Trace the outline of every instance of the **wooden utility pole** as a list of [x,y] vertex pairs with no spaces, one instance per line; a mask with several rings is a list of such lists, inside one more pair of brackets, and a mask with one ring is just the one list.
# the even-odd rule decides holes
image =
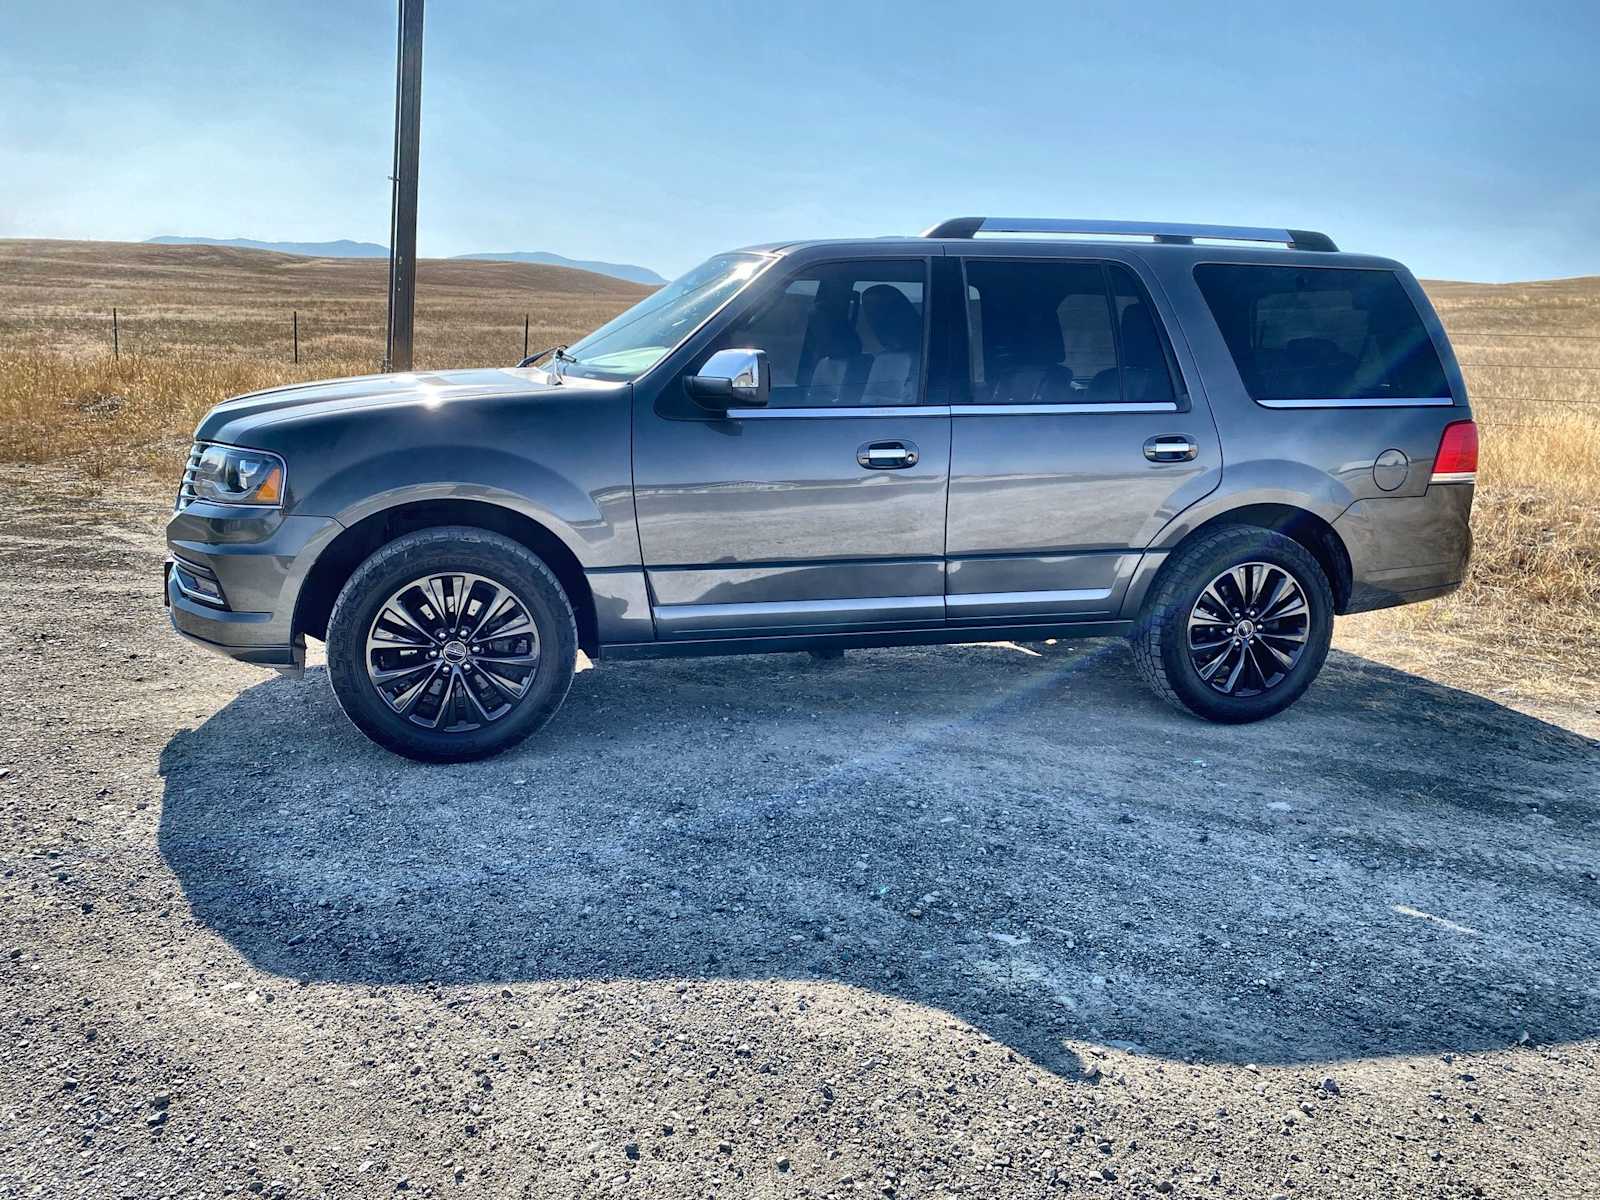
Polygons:
[[424,0],[399,0],[395,137],[389,277],[389,304],[386,370],[407,372],[413,369],[414,320],[416,285],[416,231],[420,129],[420,105]]

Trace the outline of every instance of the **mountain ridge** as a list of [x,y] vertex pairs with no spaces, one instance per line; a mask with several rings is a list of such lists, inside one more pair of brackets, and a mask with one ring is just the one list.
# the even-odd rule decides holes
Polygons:
[[666,279],[651,269],[635,264],[612,263],[600,260],[576,260],[553,252],[537,251],[509,251],[505,252],[485,252],[453,256],[455,259],[517,262],[556,266],[584,270],[632,282],[656,286],[666,283]]
[[[266,241],[244,238],[227,239],[181,235],[160,235],[146,239],[146,244],[171,245],[205,245],[259,250],[313,257],[350,258],[387,258],[389,250],[381,244],[343,239],[321,242]],[[658,286],[667,281],[657,273],[638,264],[615,263],[598,260],[579,260],[548,251],[509,251],[505,252],[483,252],[452,256],[455,260],[498,261],[555,266],[587,271],[634,283]]]
[[228,239],[179,235],[163,235],[145,239],[145,244],[172,245],[203,245],[262,250],[313,257],[361,258],[388,257],[388,248],[379,244],[341,239],[323,242],[274,242],[243,238]]

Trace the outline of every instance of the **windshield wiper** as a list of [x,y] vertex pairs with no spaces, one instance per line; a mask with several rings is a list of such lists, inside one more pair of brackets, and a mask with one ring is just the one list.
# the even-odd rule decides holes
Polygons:
[[561,374],[554,364],[566,363],[575,365],[579,360],[567,353],[567,346],[559,345],[538,352],[523,359],[517,364],[519,368],[533,366],[542,358],[548,355],[552,356],[552,368],[550,372],[553,382],[561,383]]
[[521,360],[517,365],[520,368],[532,366],[536,364],[538,360],[548,355],[553,355],[557,360],[569,363],[577,363],[577,359],[567,353],[567,348],[564,344],[545,349],[528,356]]

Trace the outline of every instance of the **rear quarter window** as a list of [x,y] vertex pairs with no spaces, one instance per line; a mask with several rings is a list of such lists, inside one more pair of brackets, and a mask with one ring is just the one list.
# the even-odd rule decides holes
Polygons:
[[1370,269],[1315,268],[1212,263],[1195,267],[1195,280],[1223,336],[1247,391],[1258,402],[1293,401],[1397,401],[1449,398],[1451,394],[1438,354],[1411,298],[1393,271]]

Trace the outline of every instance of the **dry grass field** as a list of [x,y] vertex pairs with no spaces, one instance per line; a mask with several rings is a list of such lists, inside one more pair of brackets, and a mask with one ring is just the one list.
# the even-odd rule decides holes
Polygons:
[[[198,416],[228,395],[285,382],[371,372],[382,360],[385,264],[381,261],[313,259],[212,247],[0,240],[0,462],[72,462],[93,482],[129,470],[172,475]],[[1600,647],[1600,445],[1591,424],[1600,418],[1600,277],[1525,284],[1427,283],[1464,365],[1484,446],[1474,523],[1478,549],[1469,586],[1443,601],[1348,620],[1340,639],[1408,668],[1432,667],[1492,684],[1502,676],[1526,691],[1586,700],[1600,695],[1592,664]],[[646,293],[633,284],[559,268],[480,262],[424,261],[419,272],[417,365],[433,369],[512,362],[521,354],[523,314],[530,316],[533,349],[573,339]],[[119,309],[121,358],[111,356],[111,307]],[[292,363],[292,313],[299,311],[301,362]]]
[[1600,441],[1593,432],[1600,415],[1600,277],[1498,285],[1424,281],[1463,367],[1481,438],[1480,471],[1473,516],[1475,552],[1468,584],[1456,594],[1436,602],[1352,618],[1343,623],[1341,641],[1409,669],[1435,669],[1492,691],[1501,681],[1523,693],[1594,703],[1600,695],[1600,507]]
[[[221,247],[0,239],[0,461],[38,462],[80,458],[95,478],[131,457],[145,467],[168,471],[201,414],[221,399],[245,391],[297,381],[375,372],[384,355],[386,261],[362,259],[317,259]],[[648,288],[586,272],[529,264],[428,260],[418,266],[417,366],[434,369],[514,363],[521,355],[525,315],[533,350],[572,340],[647,294]],[[117,308],[120,357],[113,358],[112,308]],[[298,312],[300,362],[293,362],[293,319]]]

